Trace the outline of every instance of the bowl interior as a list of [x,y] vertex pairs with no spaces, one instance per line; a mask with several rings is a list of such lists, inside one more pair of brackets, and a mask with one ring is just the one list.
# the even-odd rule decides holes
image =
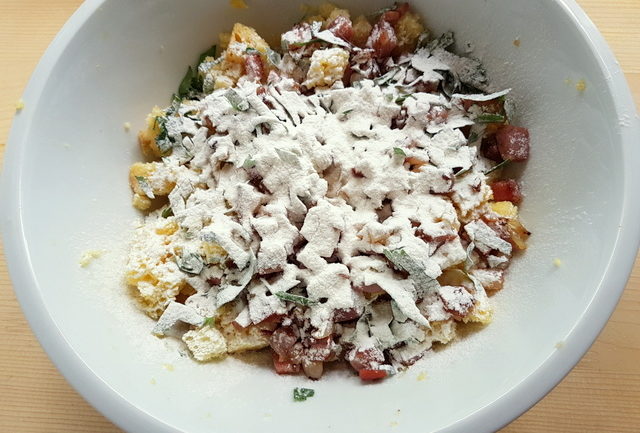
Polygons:
[[[415,1],[414,5],[435,33],[453,29],[459,42],[472,41],[475,55],[483,60],[497,89],[510,87],[518,109],[514,122],[530,128],[533,139],[532,157],[521,176],[526,196],[522,209],[523,220],[533,233],[529,250],[510,269],[505,290],[493,297],[496,311],[492,325],[428,356],[406,373],[380,384],[365,386],[352,376],[338,369],[316,384],[300,377],[277,377],[259,357],[200,365],[182,356],[175,343],[150,336],[152,322],[135,309],[121,279],[128,243],[138,213],[131,208],[127,176],[128,165],[140,159],[134,132],[125,132],[123,122],[131,122],[136,132],[153,105],[166,106],[187,65],[237,21],[254,26],[270,40],[301,18],[301,11],[287,1],[253,2],[248,10],[230,9],[228,2],[152,0],[125,2],[108,0],[84,6],[89,17],[59,53],[36,99],[27,100],[29,121],[10,145],[19,147],[18,192],[24,238],[37,289],[16,286],[16,290],[34,290],[44,303],[48,317],[37,318],[26,309],[32,324],[42,320],[60,331],[68,345],[105,386],[84,395],[101,409],[103,390],[108,388],[142,411],[166,424],[155,431],[258,431],[303,429],[307,432],[342,430],[344,425],[366,432],[386,431],[397,425],[403,430],[437,431],[471,416],[528,380],[545,362],[569,350],[570,335],[599,291],[608,291],[617,298],[620,288],[600,284],[618,238],[625,185],[617,113],[601,64],[570,15],[557,1],[493,0],[470,2],[462,0]],[[491,422],[476,425],[475,431],[489,430],[514,417],[531,401],[516,404]],[[342,1],[356,14],[378,10],[387,1]],[[304,403],[292,403],[291,393],[295,385],[315,388],[316,396]],[[84,269],[77,264],[85,250],[105,250],[104,255]],[[136,425],[125,414],[114,420],[129,429]],[[579,93],[574,84],[584,78],[588,90]],[[53,356],[69,378],[74,374]],[[554,267],[555,258],[562,260],[562,267]],[[425,371],[427,380],[417,379]]]

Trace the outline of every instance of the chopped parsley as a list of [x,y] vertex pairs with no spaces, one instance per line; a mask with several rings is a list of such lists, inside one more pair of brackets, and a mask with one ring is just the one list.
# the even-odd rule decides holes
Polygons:
[[188,118],[191,120],[196,121],[200,121],[200,119],[198,116],[198,111],[194,109],[184,113],[184,117]]
[[215,322],[215,318],[213,317],[206,317],[202,325],[202,327],[207,326],[213,326]]
[[473,143],[477,141],[479,138],[479,134],[475,131],[471,133],[468,139],[469,144],[470,143]]
[[459,171],[454,174],[454,177],[458,177],[462,176],[467,173],[471,171],[472,169],[472,167],[469,167],[469,168],[462,170]]
[[326,42],[321,39],[317,38],[313,38],[308,41],[302,42],[297,42],[291,43],[287,45],[287,49],[290,47],[301,47],[312,44],[317,43],[321,43]]
[[233,89],[229,89],[224,95],[232,107],[237,111],[244,111],[248,110],[250,106],[248,102],[244,99]]
[[267,59],[274,67],[278,67],[281,62],[282,59],[280,54],[274,50],[268,49],[266,55]]
[[455,43],[455,37],[454,32],[451,31],[444,33],[438,38],[431,41],[427,46],[429,51],[433,51],[439,48],[441,49],[445,49],[451,46]]
[[395,101],[397,105],[402,105],[406,99],[410,98],[414,98],[415,100],[415,96],[412,95],[414,94],[405,94],[398,96]]
[[373,80],[376,85],[381,86],[382,86],[391,82],[391,81],[400,70],[400,68],[396,67],[395,67],[383,75]]
[[427,293],[439,287],[438,281],[427,275],[423,266],[417,261],[408,255],[404,249],[400,248],[401,249],[389,250],[385,249],[383,253],[388,260],[398,269],[406,272],[409,274],[409,278],[413,281],[417,290],[423,293]]
[[141,189],[145,194],[148,198],[153,199],[155,198],[153,191],[146,178],[142,176],[135,176],[136,180]]
[[505,160],[493,167],[484,173],[486,175],[488,175],[504,167],[510,163],[512,161],[508,159],[506,160]]
[[204,52],[199,56],[198,64],[199,64],[205,61],[207,57],[215,58],[216,56],[217,51],[217,47],[218,46],[214,45],[213,46]]
[[173,138],[168,135],[168,131],[166,125],[168,119],[164,116],[157,116],[155,119],[155,124],[158,128],[159,132],[156,138],[156,144],[162,156],[166,156],[172,150],[174,142]]
[[394,147],[393,149],[394,155],[404,157],[406,157],[406,154],[403,149],[402,149],[398,147]]
[[303,296],[295,295],[282,291],[280,292],[276,292],[275,294],[280,300],[296,303],[303,306],[308,306],[317,304],[317,301],[312,300]]
[[199,254],[191,253],[176,259],[179,269],[186,273],[194,275],[199,275],[204,268],[204,264],[202,259]]
[[252,159],[248,158],[243,162],[242,168],[246,169],[250,169],[255,167],[256,165],[256,161]]
[[496,114],[481,114],[483,115],[479,115],[476,119],[476,122],[483,124],[496,123],[503,123],[506,121],[506,117],[502,115]]
[[297,168],[301,168],[300,161],[298,155],[295,154],[289,151],[284,150],[275,148],[275,150],[278,155],[282,161],[293,166]]
[[185,75],[180,84],[178,88],[178,96],[182,97],[186,97],[191,91],[193,86],[194,78],[196,78],[196,74],[191,66],[189,66]]
[[167,218],[174,215],[173,211],[171,207],[168,207],[164,209],[161,214],[162,218]]
[[299,402],[305,401],[309,398],[314,396],[316,392],[312,389],[308,388],[299,388],[295,387],[293,391],[293,397],[294,401]]
[[179,85],[177,95],[178,99],[186,98],[195,93],[203,92],[203,81],[198,72],[198,66],[202,63],[209,57],[215,58],[217,47],[214,45],[200,55],[196,67],[189,66],[185,75]]

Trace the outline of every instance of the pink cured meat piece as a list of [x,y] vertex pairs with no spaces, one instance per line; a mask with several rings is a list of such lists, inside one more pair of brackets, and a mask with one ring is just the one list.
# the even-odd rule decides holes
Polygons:
[[346,41],[351,42],[354,33],[351,20],[343,16],[338,16],[328,25],[327,29],[331,32],[336,36]]
[[508,201],[517,204],[521,202],[522,196],[519,185],[516,181],[511,179],[494,182],[491,186],[493,192],[494,200],[499,202],[502,201]]
[[376,58],[381,59],[388,58],[397,45],[397,38],[394,29],[390,23],[381,19],[374,27],[367,41],[366,47],[373,49]]
[[529,130],[526,128],[508,125],[500,129],[496,134],[496,139],[499,151],[503,159],[517,162],[521,162],[525,161],[529,158],[530,140]]

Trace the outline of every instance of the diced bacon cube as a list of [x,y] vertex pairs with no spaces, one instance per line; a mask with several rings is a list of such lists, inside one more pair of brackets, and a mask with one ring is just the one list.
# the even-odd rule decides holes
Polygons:
[[502,289],[504,282],[504,270],[481,269],[477,269],[472,271],[471,273],[480,283],[486,291],[494,292]]
[[395,10],[391,10],[384,13],[383,13],[380,19],[388,22],[393,25],[394,25],[398,22],[400,18],[400,13]]
[[446,107],[442,106],[434,105],[429,110],[426,115],[426,119],[436,124],[441,124],[446,122],[448,118],[449,112]]
[[273,351],[273,362],[276,373],[281,375],[290,374],[296,374],[300,372],[301,368],[300,364],[296,364],[289,361],[280,361],[279,356]]
[[379,59],[388,58],[397,45],[397,40],[394,28],[388,21],[380,20],[374,27],[367,41],[366,47],[373,49],[375,56]]
[[328,25],[327,29],[331,32],[336,36],[346,41],[351,41],[353,37],[354,32],[351,20],[349,18],[342,16],[338,16]]
[[512,179],[502,180],[492,183],[491,186],[493,193],[493,199],[498,202],[504,201],[508,201],[516,204],[520,203],[522,199],[522,195],[518,183]]
[[297,25],[287,32],[282,34],[281,39],[284,45],[286,45],[290,51],[299,49],[306,43],[312,39],[312,34],[311,27],[308,23],[304,22]]
[[356,319],[361,316],[362,312],[355,308],[350,308],[348,309],[336,309],[334,312],[333,320],[335,323],[339,323],[348,321]]
[[270,337],[270,345],[275,353],[279,355],[282,358],[289,358],[291,349],[298,340],[297,332],[294,328],[290,326],[282,327],[275,330]]
[[376,370],[385,360],[383,352],[379,349],[374,347],[362,349],[354,349],[347,354],[346,358],[350,363],[353,368],[357,371],[363,370]]
[[459,319],[466,317],[470,312],[474,306],[474,298],[464,287],[458,286],[444,286],[439,289],[439,295],[444,305],[446,311],[453,315],[455,317]]
[[496,134],[496,140],[500,154],[503,159],[518,162],[526,161],[529,157],[530,139],[529,130],[525,128],[508,125],[500,129]]
[[503,159],[499,150],[495,135],[491,135],[491,136],[483,138],[481,144],[481,152],[483,156],[493,161],[501,162]]
[[369,381],[378,380],[386,378],[388,374],[387,371],[383,370],[364,370],[364,369],[359,371],[359,377],[364,381]]
[[265,70],[262,58],[259,54],[250,54],[245,57],[245,72],[247,76],[250,80],[259,82],[263,81],[265,74]]

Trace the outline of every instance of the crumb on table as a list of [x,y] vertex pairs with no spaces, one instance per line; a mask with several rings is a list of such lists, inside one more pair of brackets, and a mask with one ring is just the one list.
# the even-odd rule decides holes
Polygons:
[[99,250],[88,250],[83,253],[79,261],[79,265],[84,268],[85,268],[96,259],[102,256],[104,252],[105,251]]

